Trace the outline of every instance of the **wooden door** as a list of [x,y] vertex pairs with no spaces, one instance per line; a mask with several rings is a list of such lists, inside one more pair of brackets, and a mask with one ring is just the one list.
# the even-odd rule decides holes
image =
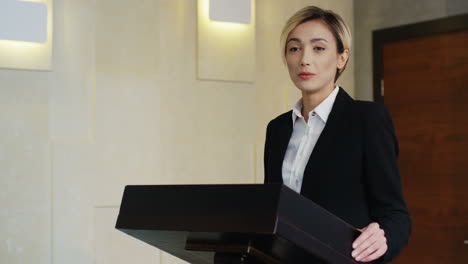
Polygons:
[[468,29],[455,32],[429,35],[384,43],[382,52],[384,88],[383,102],[389,109],[394,119],[396,132],[400,143],[400,165],[403,189],[413,222],[413,229],[409,244],[392,263],[411,264],[417,263],[432,264],[448,263],[453,264],[468,264]]

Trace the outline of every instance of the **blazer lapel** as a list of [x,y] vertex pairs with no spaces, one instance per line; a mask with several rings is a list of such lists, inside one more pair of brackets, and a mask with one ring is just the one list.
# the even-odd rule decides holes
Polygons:
[[277,135],[275,138],[278,140],[277,148],[273,153],[277,153],[273,164],[275,168],[271,171],[274,172],[273,179],[278,182],[283,183],[282,174],[282,167],[287,148],[291,137],[293,128],[292,125],[292,111],[290,111],[281,119],[281,123],[277,126],[278,130],[276,131]]
[[342,132],[346,119],[346,111],[349,103],[350,103],[354,100],[340,87],[336,98],[326,124],[321,134],[318,139],[309,159],[305,169],[301,191],[307,189],[303,187],[313,180],[313,173],[320,164],[324,162],[323,157],[325,157],[326,152],[336,148],[331,147],[336,144],[336,139],[340,132]]

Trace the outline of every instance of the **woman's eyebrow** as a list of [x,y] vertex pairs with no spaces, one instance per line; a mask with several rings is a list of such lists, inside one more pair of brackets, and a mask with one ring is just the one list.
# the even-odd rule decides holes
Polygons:
[[320,41],[329,42],[325,39],[321,38],[313,38],[315,39],[311,39],[310,42],[315,42]]
[[[312,42],[323,41],[328,43],[329,42],[325,39],[321,38],[314,38],[309,41]],[[303,42],[298,38],[290,38],[287,43],[292,42],[290,41]]]
[[302,41],[298,38],[291,38],[286,42],[288,43],[292,41],[300,42]]

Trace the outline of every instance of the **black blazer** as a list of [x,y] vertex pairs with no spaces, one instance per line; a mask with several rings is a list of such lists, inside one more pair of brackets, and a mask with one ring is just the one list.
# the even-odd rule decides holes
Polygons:
[[[310,199],[357,228],[362,228],[373,222],[377,222],[384,229],[388,247],[386,254],[372,263],[385,263],[394,258],[407,243],[411,230],[411,219],[402,194],[397,158],[399,149],[391,117],[384,105],[376,103],[354,100],[340,87],[337,96],[326,124],[312,152],[304,172],[301,194]],[[292,111],[288,111],[269,122],[267,129],[264,158],[265,183],[282,183],[282,164],[292,132]]]

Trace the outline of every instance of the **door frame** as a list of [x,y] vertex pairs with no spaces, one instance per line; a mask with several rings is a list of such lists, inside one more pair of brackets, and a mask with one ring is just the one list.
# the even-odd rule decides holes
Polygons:
[[429,35],[453,32],[468,29],[468,14],[464,14],[422,22],[400,26],[376,30],[372,31],[373,49],[373,98],[375,102],[383,103],[384,97],[384,90],[382,86],[383,74],[383,49],[384,45],[390,42]]

